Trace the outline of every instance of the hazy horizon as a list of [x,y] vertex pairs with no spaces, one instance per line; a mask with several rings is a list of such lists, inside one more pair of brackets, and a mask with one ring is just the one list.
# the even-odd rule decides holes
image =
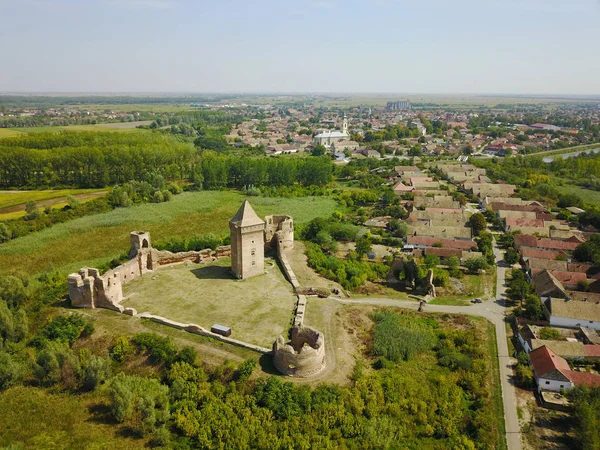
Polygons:
[[20,94],[166,94],[185,95],[214,94],[385,95],[594,96],[600,95],[600,60],[592,55],[597,53],[600,0],[573,0],[568,3],[555,0],[492,0],[485,2],[462,0],[450,3],[436,0],[423,4],[393,0],[307,0],[286,3],[266,0],[251,3],[234,0],[218,2],[183,0],[1,0],[0,28],[6,44],[0,50],[4,70],[0,71],[0,92]]

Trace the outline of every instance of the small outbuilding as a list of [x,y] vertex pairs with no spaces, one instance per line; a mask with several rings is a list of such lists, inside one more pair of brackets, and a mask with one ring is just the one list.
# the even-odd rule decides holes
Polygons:
[[211,327],[211,332],[227,337],[231,336],[231,328],[223,325],[220,325],[216,324]]

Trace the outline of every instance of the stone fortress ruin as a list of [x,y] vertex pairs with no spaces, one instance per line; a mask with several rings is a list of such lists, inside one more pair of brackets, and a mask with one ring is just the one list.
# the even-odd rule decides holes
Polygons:
[[77,273],[68,275],[68,289],[72,306],[83,308],[106,308],[133,316],[147,318],[166,325],[207,336],[264,353],[271,353],[276,368],[283,374],[302,377],[311,376],[321,371],[325,366],[325,351],[323,333],[302,325],[306,304],[306,297],[299,294],[289,344],[280,335],[270,350],[213,333],[196,324],[181,324],[159,316],[154,316],[148,313],[138,314],[134,308],[126,308],[122,305],[124,284],[166,266],[187,262],[203,264],[215,261],[220,258],[231,257],[231,269],[234,277],[241,280],[264,274],[264,257],[266,251],[275,251],[287,278],[296,290],[300,286],[284,253],[294,247],[294,229],[292,216],[283,215],[271,215],[262,220],[246,199],[230,221],[231,245],[219,247],[215,250],[209,249],[174,253],[155,249],[151,246],[150,233],[142,231],[130,232],[129,261],[102,274],[96,268],[83,268]]
[[325,366],[325,352],[324,337],[322,333],[310,327],[293,327],[290,333],[290,342],[286,344],[283,337],[279,336],[273,345],[273,363],[277,370],[283,374],[292,376],[305,377],[314,375],[321,371]]

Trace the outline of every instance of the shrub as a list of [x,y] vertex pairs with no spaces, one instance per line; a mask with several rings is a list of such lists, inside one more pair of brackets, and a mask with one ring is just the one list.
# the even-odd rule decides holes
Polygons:
[[547,327],[543,327],[540,331],[539,335],[541,340],[557,340],[561,339],[561,333],[556,329],[551,328]]
[[103,358],[99,356],[93,355],[85,349],[80,352],[81,378],[82,389],[90,391],[96,389],[96,387],[105,381],[110,377],[112,370],[110,362],[107,358]]
[[94,329],[92,320],[80,314],[71,314],[57,317],[53,319],[44,327],[40,330],[33,343],[38,346],[45,340],[56,341],[71,345],[82,336],[91,335]]
[[453,371],[461,369],[467,371],[471,369],[472,364],[472,360],[469,356],[464,354],[459,351],[445,348],[438,352],[438,362],[441,366],[448,367]]
[[246,381],[250,377],[254,370],[256,366],[256,360],[252,359],[247,359],[238,366],[236,374],[236,379],[241,382]]
[[26,367],[21,363],[16,360],[10,355],[8,353],[0,352],[0,390],[3,390],[20,383],[23,379],[27,371]]
[[434,286],[441,287],[447,286],[449,283],[449,272],[445,270],[441,269],[435,268],[433,272],[433,282]]
[[466,260],[464,264],[467,269],[472,273],[477,273],[481,270],[488,268],[489,266],[485,258],[483,257],[471,257]]
[[184,362],[190,364],[191,366],[195,366],[199,363],[197,362],[198,356],[196,351],[193,347],[187,346],[182,348],[177,355],[176,361],[180,362]]
[[169,417],[169,408],[168,387],[160,384],[158,380],[127,375],[120,373],[111,380],[109,391],[111,404],[110,408],[111,414],[117,422],[126,424],[135,432],[141,435],[145,435],[155,431],[156,427],[165,423]]
[[147,351],[149,354],[152,362],[157,363],[164,363],[168,365],[174,362],[177,352],[177,348],[171,338],[163,337],[153,333],[140,333],[135,335],[132,339],[133,344],[141,351]]
[[532,368],[528,364],[526,365],[518,364],[515,370],[515,374],[517,382],[522,386],[528,388],[534,386],[534,380]]
[[115,361],[119,363],[123,362],[126,359],[133,353],[134,349],[130,342],[128,338],[124,336],[118,336],[114,341],[109,351],[109,356]]

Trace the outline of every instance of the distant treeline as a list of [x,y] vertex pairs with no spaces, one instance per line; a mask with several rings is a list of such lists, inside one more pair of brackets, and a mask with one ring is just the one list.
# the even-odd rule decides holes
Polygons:
[[305,186],[322,186],[332,181],[333,165],[328,157],[288,158],[275,159],[234,157],[194,147],[191,143],[184,143],[176,137],[161,133],[138,133],[63,132],[59,133],[43,133],[0,140],[0,188],[38,188],[64,186],[86,188],[96,188],[116,185],[131,181],[146,181],[148,177],[158,173],[166,180],[192,180],[199,188],[212,189],[231,187],[289,186],[298,183]]
[[22,107],[27,108],[52,107],[70,105],[94,105],[103,104],[107,105],[124,104],[179,104],[202,103],[212,103],[237,97],[234,95],[216,95],[206,95],[167,97],[119,96],[30,96],[8,95],[0,95],[0,105],[16,108]]

